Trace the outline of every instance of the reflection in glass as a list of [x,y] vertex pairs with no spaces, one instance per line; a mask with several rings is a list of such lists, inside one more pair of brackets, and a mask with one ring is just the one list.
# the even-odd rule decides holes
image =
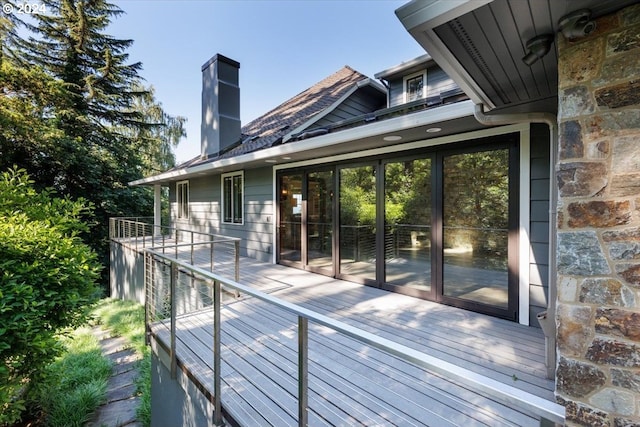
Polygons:
[[407,286],[429,291],[431,283],[431,159],[418,159],[410,161],[387,163],[385,167],[385,282],[392,284]]
[[302,175],[298,174],[281,176],[279,182],[279,236],[280,242],[279,249],[280,260],[301,262],[301,228],[302,220],[301,216],[302,212]]
[[333,214],[332,210],[333,190],[333,171],[312,172],[307,175],[307,260],[309,266],[316,267],[331,268],[333,263],[332,254],[332,238]]
[[361,166],[363,167],[346,168],[340,169],[340,273],[373,280],[376,278],[376,238],[375,233],[376,211],[376,183],[375,168],[371,166]]
[[507,268],[509,193],[509,149],[501,149],[447,156],[443,161],[443,244],[444,250],[443,283],[444,295],[504,308],[508,308],[508,273]]

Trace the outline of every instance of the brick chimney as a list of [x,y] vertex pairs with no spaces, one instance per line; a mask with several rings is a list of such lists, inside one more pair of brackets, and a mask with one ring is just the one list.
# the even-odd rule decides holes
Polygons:
[[239,84],[239,63],[220,54],[216,54],[202,66],[202,110],[201,133],[201,158],[215,157],[226,148],[240,141],[241,134]]

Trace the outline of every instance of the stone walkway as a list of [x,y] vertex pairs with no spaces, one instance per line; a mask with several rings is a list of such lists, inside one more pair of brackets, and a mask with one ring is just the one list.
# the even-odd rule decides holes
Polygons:
[[112,377],[108,380],[106,402],[98,408],[92,421],[86,424],[87,427],[142,427],[142,423],[135,418],[140,399],[136,394],[136,387],[135,382],[138,376],[137,363],[141,357],[130,348],[126,340],[121,337],[112,337],[108,332],[97,326],[91,331],[99,341],[103,354],[113,362]]

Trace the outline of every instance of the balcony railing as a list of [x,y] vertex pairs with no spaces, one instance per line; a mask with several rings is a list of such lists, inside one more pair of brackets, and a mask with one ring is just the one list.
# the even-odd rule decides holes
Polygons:
[[110,218],[109,233],[110,239],[137,251],[143,251],[148,248],[156,249],[165,254],[172,254],[175,259],[188,259],[191,265],[203,265],[205,261],[212,272],[216,266],[216,257],[218,253],[224,252],[226,261],[233,260],[234,268],[233,278],[238,282],[240,277],[239,262],[240,239],[232,237],[166,226],[153,225],[153,217],[122,217],[120,218]]
[[297,350],[297,377],[298,403],[297,420],[299,427],[308,425],[309,407],[308,368],[309,323],[320,325],[341,333],[355,340],[441,375],[475,392],[485,395],[507,406],[539,418],[541,427],[565,423],[565,409],[560,405],[530,393],[392,341],[260,291],[231,279],[191,264],[184,260],[178,260],[163,253],[161,249],[147,248],[145,252],[145,280],[147,288],[147,310],[151,324],[148,331],[161,329],[169,333],[169,343],[170,371],[175,379],[177,367],[176,340],[187,332],[176,326],[181,317],[194,312],[213,308],[213,346],[211,354],[213,362],[213,373],[214,425],[222,425],[221,337],[223,325],[221,318],[223,287],[263,301],[297,316],[298,345]]

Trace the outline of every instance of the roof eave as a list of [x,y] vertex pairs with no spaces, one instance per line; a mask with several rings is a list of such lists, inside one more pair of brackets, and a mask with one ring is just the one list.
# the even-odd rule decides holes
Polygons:
[[245,165],[256,162],[261,162],[276,157],[283,157],[347,143],[364,138],[373,137],[411,128],[428,125],[470,116],[473,116],[474,106],[473,101],[464,101],[385,120],[334,133],[319,136],[305,140],[273,147],[234,157],[217,160],[213,162],[171,171],[130,182],[130,186],[161,184],[189,178],[194,176],[211,174],[220,169],[241,168]]
[[413,0],[394,11],[396,15],[406,29],[414,38],[429,54],[438,65],[452,78],[474,103],[483,104],[492,110],[495,105],[474,80],[436,34],[434,28],[492,2],[494,0]]
[[408,69],[416,67],[420,65],[426,65],[434,62],[432,58],[429,54],[425,54],[418,57],[395,66],[379,72],[374,75],[374,78],[383,80],[387,80],[391,76],[393,76],[401,73]]

